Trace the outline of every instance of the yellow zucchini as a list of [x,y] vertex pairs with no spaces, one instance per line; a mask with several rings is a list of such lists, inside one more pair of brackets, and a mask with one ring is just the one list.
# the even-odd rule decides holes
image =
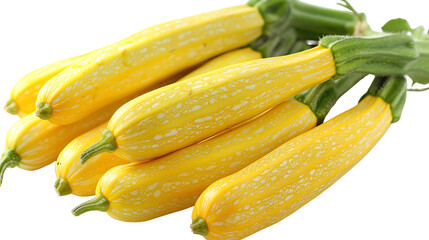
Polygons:
[[335,74],[335,64],[330,50],[322,47],[318,47],[296,54],[276,58],[257,60],[238,64],[172,84],[143,95],[129,102],[120,108],[109,121],[108,128],[104,131],[103,138],[84,152],[80,157],[83,162],[92,156],[104,151],[113,151],[115,155],[128,160],[139,161],[156,158],[198,142],[269,109],[283,101],[310,87],[327,80]]
[[37,97],[39,91],[45,83],[59,73],[72,64],[82,59],[86,55],[83,55],[71,58],[70,58],[52,63],[38,69],[28,74],[18,81],[14,86],[11,91],[10,98],[7,102],[4,108],[8,113],[15,115],[15,114],[22,118],[27,115],[34,112],[36,109],[35,105]]
[[211,139],[191,146],[150,162],[144,163],[137,163],[115,167],[107,172],[99,181],[96,192],[97,197],[89,203],[84,203],[72,212],[77,215],[90,210],[99,210],[106,211],[113,218],[124,221],[143,221],[151,219],[187,208],[193,205],[201,192],[215,180],[233,173],[239,170],[288,140],[316,126],[317,119],[308,106],[295,100],[288,100],[259,117],[245,124]]
[[[197,201],[192,215],[193,221],[191,227],[194,233],[200,234],[211,240],[221,239],[226,240],[242,239],[283,219],[317,196],[334,183],[365,156],[383,135],[395,118],[393,112],[400,112],[405,101],[406,83],[405,78],[391,78],[389,83],[373,84],[372,89],[376,91],[383,90],[385,94],[370,94],[363,99],[356,107],[299,136],[284,144],[247,167],[210,185],[201,195]],[[381,98],[386,99],[390,104]]]
[[130,162],[117,157],[110,153],[103,153],[91,159],[88,163],[83,166],[79,161],[79,154],[90,145],[90,143],[100,137],[103,129],[107,126],[107,121],[99,126],[85,133],[71,141],[61,152],[58,157],[55,167],[55,171],[57,178],[55,185],[58,195],[62,196],[71,193],[78,196],[90,196],[95,194],[95,189],[98,181],[105,172],[116,166],[125,164]]
[[[104,153],[91,159],[83,166],[79,161],[79,155],[95,141],[101,137],[102,130],[107,127],[107,122],[98,127],[78,137],[68,144],[60,154],[55,167],[57,179],[55,186],[57,193],[61,196],[71,193],[80,196],[85,196],[94,195],[97,182],[106,171],[113,167],[124,164],[129,162],[118,157],[110,153]],[[207,62],[178,81],[182,81],[195,75],[207,72],[230,65],[250,60],[261,58],[261,54],[248,48],[245,48],[232,51],[221,55]]]
[[68,68],[50,80],[39,92],[36,114],[41,118],[59,124],[68,124],[84,118],[94,111],[123,98],[196,65],[210,58],[230,50],[247,45],[261,35],[264,22],[257,8],[244,5],[210,12],[169,22],[151,27],[127,38],[119,43],[104,48],[91,54],[81,61]]

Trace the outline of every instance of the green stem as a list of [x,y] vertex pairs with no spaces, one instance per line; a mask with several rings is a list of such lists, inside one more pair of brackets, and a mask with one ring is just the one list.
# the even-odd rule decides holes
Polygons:
[[410,88],[412,89],[407,89],[407,91],[416,92],[421,92],[429,90],[429,87],[425,88],[418,89]]
[[5,111],[9,113],[9,114],[16,115],[18,112],[18,105],[11,99],[9,99],[6,103],[4,107]]
[[91,211],[100,211],[105,212],[108,210],[109,206],[109,201],[102,195],[97,195],[96,197],[79,205],[75,208],[72,210],[72,214],[76,216],[78,216],[86,212]]
[[359,17],[352,13],[343,11],[329,9],[304,3],[297,0],[249,0],[248,5],[258,9],[265,22],[263,32],[261,36],[250,44],[251,48],[262,53],[262,57],[273,57],[287,54],[290,50],[294,42],[299,39],[307,39],[317,40],[321,37],[328,34],[349,35],[356,34],[357,29],[368,24],[363,24],[359,21]]
[[206,236],[208,233],[208,227],[204,219],[201,218],[197,216],[193,219],[191,226],[190,224],[190,227],[194,234],[198,234],[204,236]]
[[357,15],[355,13],[325,8],[306,3],[299,1],[293,1],[293,9],[291,10],[290,23],[298,32],[298,37],[302,39],[309,39],[316,40],[325,35],[329,35],[333,34],[338,35],[365,35],[365,32],[370,31],[370,29],[363,14]]
[[58,177],[56,181],[54,186],[56,191],[59,196],[64,196],[72,193],[71,187],[70,186],[67,180],[63,179],[64,178]]
[[52,111],[52,106],[44,102],[39,101],[37,102],[36,103],[36,110],[35,115],[41,119],[43,120],[47,120],[51,117]]
[[1,186],[3,179],[4,173],[7,168],[11,168],[16,167],[19,163],[21,159],[19,155],[17,154],[15,150],[6,150],[2,155],[0,165],[0,186]]
[[373,82],[370,87],[366,94],[360,99],[362,99],[368,95],[379,97],[389,104],[391,109],[392,115],[392,123],[396,122],[400,119],[401,115],[405,102],[406,98],[407,86],[406,78],[403,76],[378,76],[374,78]]
[[117,146],[114,134],[108,129],[105,129],[102,134],[102,136],[97,142],[92,145],[87,149],[80,155],[80,162],[83,164],[92,157],[101,153],[106,152],[112,152],[116,150]]
[[330,49],[333,55],[335,62],[337,75],[343,75],[352,72],[357,72],[378,75],[403,75],[407,73],[407,69],[409,64],[418,59],[419,53],[414,40],[410,35],[398,33],[400,34],[381,34],[377,36],[363,38],[359,37],[329,36],[322,38],[319,45]]
[[365,74],[355,73],[345,75],[336,80],[332,79],[316,86],[296,96],[295,95],[295,99],[305,104],[310,107],[310,108],[317,118],[317,125],[322,124],[327,115],[332,108],[341,96],[354,86],[359,81],[366,76]]

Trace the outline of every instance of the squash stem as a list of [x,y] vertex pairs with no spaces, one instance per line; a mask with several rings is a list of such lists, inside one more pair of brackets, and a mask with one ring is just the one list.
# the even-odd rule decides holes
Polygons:
[[354,85],[367,75],[365,74],[357,73],[353,73],[342,76],[337,79],[332,79],[328,81],[318,85],[306,91],[301,93],[295,97],[296,100],[301,102],[305,104],[310,108],[317,118],[318,122],[316,123],[319,125],[323,123],[327,115],[331,109],[335,104],[341,96],[354,86]]
[[197,216],[193,219],[191,226],[190,224],[190,227],[194,234],[198,234],[204,236],[206,236],[208,233],[208,227],[204,219],[201,218]]
[[92,157],[101,153],[106,152],[112,152],[116,150],[117,146],[114,134],[108,129],[105,129],[102,134],[102,136],[97,142],[92,145],[87,149],[80,155],[80,162],[83,164]]
[[44,102],[39,101],[37,102],[36,103],[36,110],[35,115],[41,119],[43,120],[47,120],[51,117],[52,111],[52,106]]
[[4,107],[4,110],[10,114],[15,115],[18,113],[18,105],[11,99],[9,99],[6,103]]
[[60,177],[56,180],[56,181],[54,186],[56,191],[59,196],[64,196],[72,193],[71,188],[67,180]]
[[97,195],[96,197],[79,205],[75,208],[72,210],[72,214],[76,216],[78,216],[86,212],[91,211],[100,211],[105,212],[108,210],[109,206],[109,201],[102,195]]
[[12,168],[18,165],[21,159],[19,155],[13,150],[6,150],[2,155],[0,163],[0,186],[1,186],[5,170],[8,168]]

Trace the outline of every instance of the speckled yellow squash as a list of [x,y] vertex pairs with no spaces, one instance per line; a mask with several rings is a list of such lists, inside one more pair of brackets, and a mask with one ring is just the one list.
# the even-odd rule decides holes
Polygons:
[[55,188],[59,196],[70,194],[70,193],[79,196],[89,196],[94,195],[97,183],[103,174],[113,167],[129,163],[129,161],[120,158],[110,153],[103,153],[91,159],[83,166],[79,161],[79,154],[89,146],[92,142],[100,137],[103,129],[107,126],[107,122],[85,133],[71,141],[61,152],[58,157],[55,167],[55,172],[58,180],[55,183]]
[[301,135],[282,145],[247,167],[210,185],[202,194],[197,201],[192,215],[193,219],[192,230],[210,240],[231,240],[242,239],[283,219],[317,196],[334,183],[366,155],[383,135],[393,121],[398,120],[405,100],[406,86],[406,80],[402,77],[376,79],[370,89],[367,96],[354,108]]
[[74,209],[73,213],[77,215],[90,210],[97,210],[106,211],[113,218],[124,221],[143,221],[151,219],[187,208],[193,205],[201,192],[214,181],[237,171],[249,164],[288,140],[316,126],[317,119],[309,107],[295,100],[288,100],[259,117],[245,124],[211,139],[188,147],[166,156],[146,163],[137,163],[115,167],[107,172],[99,181],[96,192],[97,198]]
[[335,64],[330,50],[322,47],[317,47],[311,50],[283,57],[251,61],[227,67],[172,84],[143,95],[129,102],[120,108],[110,120],[101,140],[85,151],[80,157],[83,162],[102,151],[112,151],[119,157],[133,161],[142,161],[162,156],[200,141],[267,110],[285,100],[310,87],[327,80],[335,74]]
[[320,41],[323,45],[298,53],[285,56],[245,62],[193,77],[145,94],[125,104],[113,115],[101,139],[82,153],[81,159],[83,163],[91,157],[102,152],[109,151],[122,158],[134,161],[144,161],[162,156],[203,140],[265,111],[285,100],[309,88],[326,81],[336,74],[346,74],[352,72],[358,72],[384,74],[390,72],[401,73],[410,62],[415,60],[418,56],[412,37],[404,34],[397,34],[371,38],[325,37]]
[[14,86],[11,92],[10,97],[6,104],[4,108],[8,113],[12,114],[17,115],[21,118],[33,112],[37,109],[35,105],[37,97],[39,91],[45,83],[59,73],[72,64],[75,63],[84,57],[86,55],[82,55],[76,57],[70,58],[52,63],[38,69],[28,74],[18,81]]
[[117,44],[113,44],[91,54],[81,61],[68,68],[49,81],[39,92],[36,114],[41,118],[59,124],[67,124],[84,118],[94,111],[156,83],[163,80],[224,52],[247,45],[261,35],[264,22],[257,9],[244,5],[215,11],[181,19],[154,26],[133,35]]
[[[95,141],[101,137],[102,130],[107,127],[107,122],[98,127],[76,138],[66,146],[59,156],[55,167],[57,179],[55,186],[57,193],[61,196],[66,195],[71,193],[80,196],[87,196],[94,195],[97,183],[101,176],[107,171],[115,166],[122,165],[129,162],[118,157],[111,153],[104,153],[90,159],[86,164],[82,165],[79,161],[79,155]],[[196,75],[234,64],[247,61],[261,58],[260,53],[249,48],[245,48],[232,51],[221,55],[207,62],[192,72],[178,80],[181,81]]]

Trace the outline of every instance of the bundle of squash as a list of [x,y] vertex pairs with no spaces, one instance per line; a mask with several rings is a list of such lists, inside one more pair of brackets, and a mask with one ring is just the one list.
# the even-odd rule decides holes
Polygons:
[[[141,31],[121,41],[80,56],[50,64],[27,75],[16,84],[5,107],[6,111],[22,118],[9,130],[0,166],[0,182],[7,168],[18,167],[27,170],[36,170],[54,162],[57,179],[54,186],[60,196],[70,194],[96,197],[72,210],[75,215],[94,210],[107,212],[113,218],[124,221],[145,221],[194,206],[191,228],[194,233],[203,235],[207,239],[242,239],[285,218],[324,191],[349,170],[370,151],[392,123],[399,120],[405,101],[407,87],[406,74],[416,83],[429,84],[429,39],[420,27],[412,29],[404,19],[390,20],[379,33],[371,30],[363,15],[356,12],[346,0],[341,4],[349,10],[342,11],[323,8],[294,0],[252,0],[246,5],[232,7],[164,23]],[[324,123],[325,117],[340,97],[368,74],[375,75],[373,83],[357,106]]]

